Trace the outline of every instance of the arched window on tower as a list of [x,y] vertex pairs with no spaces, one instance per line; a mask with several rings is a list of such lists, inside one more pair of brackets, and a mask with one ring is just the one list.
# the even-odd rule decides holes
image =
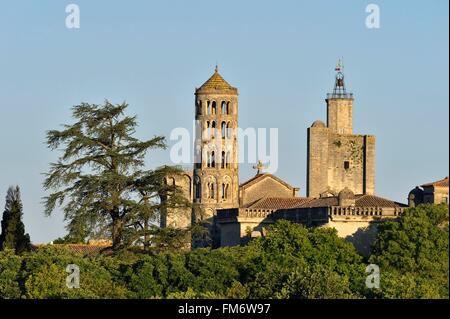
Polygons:
[[211,167],[213,167],[214,169],[216,161],[215,158],[215,153],[213,150],[211,153]]
[[209,135],[213,138],[215,138],[216,134],[216,124],[214,120],[211,124],[211,135]]
[[228,184],[229,183],[225,184],[225,192],[224,199],[228,199],[229,197],[229,189],[230,185]]
[[206,197],[209,199],[214,199],[216,194],[216,181],[214,177],[210,176],[209,176],[207,180],[206,187]]
[[214,182],[210,182],[209,185],[209,197],[210,199],[214,199],[215,197],[215,184]]
[[226,199],[226,186],[223,182],[222,184],[221,197],[222,199]]
[[225,176],[221,184],[221,190],[220,195],[221,193],[221,199],[223,200],[227,200],[229,197],[230,193],[229,189],[230,190],[231,179],[227,176]]
[[212,109],[211,113],[212,115],[216,115],[217,113],[217,108],[216,103],[214,100],[212,103]]
[[207,115],[211,115],[211,101],[207,101]]
[[230,162],[231,158],[231,153],[228,151],[226,155],[226,168],[230,168],[231,166]]
[[224,115],[228,115],[229,113],[229,102],[223,101],[222,100],[221,107],[221,113]]
[[207,121],[206,124],[206,138],[209,139],[211,135],[211,129],[210,125],[211,125],[209,121]]
[[230,122],[229,121],[226,125],[226,135],[228,139],[231,139],[232,135],[232,131]]
[[196,111],[197,115],[201,115],[202,113],[202,102],[201,100],[197,100],[197,106],[196,104],[197,109]]
[[215,163],[214,155],[214,151],[209,152],[208,150],[207,155],[207,167],[209,168],[214,167]]
[[221,162],[221,168],[224,169],[225,167],[226,158],[226,154],[225,151],[222,151]]
[[221,131],[222,139],[225,139],[227,135],[227,127],[226,122],[222,122],[221,125]]
[[196,199],[200,199],[201,197],[201,182],[199,177],[197,175],[195,182],[195,197]]

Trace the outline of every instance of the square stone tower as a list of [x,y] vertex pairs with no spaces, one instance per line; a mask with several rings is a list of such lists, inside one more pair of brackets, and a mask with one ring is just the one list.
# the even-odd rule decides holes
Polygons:
[[336,195],[346,187],[356,194],[374,194],[375,190],[375,137],[371,135],[353,135],[352,120],[353,94],[346,92],[341,62],[336,68],[335,86],[333,92],[327,95],[327,122],[326,126],[322,121],[317,121],[308,129],[307,154],[307,197],[318,197],[326,195]]

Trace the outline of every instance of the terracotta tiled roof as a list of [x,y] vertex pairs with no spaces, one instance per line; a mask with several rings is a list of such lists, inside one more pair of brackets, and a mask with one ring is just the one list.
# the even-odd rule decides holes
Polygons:
[[[399,203],[380,197],[372,195],[366,195],[368,194],[363,195],[355,195],[355,206],[358,207],[405,207],[406,205]],[[339,201],[337,196],[331,196],[333,197],[317,198],[305,203],[301,207],[322,207],[339,206]]]
[[197,88],[197,92],[202,91],[218,90],[221,91],[229,91],[235,93],[237,93],[237,89],[233,87],[226,81],[224,79],[218,72],[217,67],[213,75],[198,89]]
[[315,198],[314,198],[309,201],[304,203],[301,207],[309,208],[320,207],[338,206],[338,198],[334,196],[333,197]]
[[356,197],[355,206],[362,207],[387,207],[391,208],[398,207],[404,207],[408,206],[391,200],[376,196],[372,195],[357,195]]
[[44,247],[51,247],[55,249],[61,249],[70,251],[76,253],[88,254],[97,253],[101,252],[101,251],[111,247],[110,245],[102,245],[82,244],[33,244],[31,248],[35,250]]
[[[246,207],[252,209],[279,209],[302,208],[309,208],[324,207],[339,206],[339,201],[337,196],[330,196],[332,197],[316,198],[307,198],[295,197],[289,198],[267,197],[259,200]],[[387,208],[402,207],[406,207],[406,205],[384,198],[372,195],[355,195],[355,207],[383,207]]]
[[449,179],[450,178],[446,177],[444,179],[429,183],[421,185],[423,187],[428,187],[432,186],[441,187],[449,187]]
[[311,200],[307,198],[293,197],[288,198],[276,197],[267,197],[259,200],[249,206],[248,208],[255,209],[284,209],[295,208],[300,206]]

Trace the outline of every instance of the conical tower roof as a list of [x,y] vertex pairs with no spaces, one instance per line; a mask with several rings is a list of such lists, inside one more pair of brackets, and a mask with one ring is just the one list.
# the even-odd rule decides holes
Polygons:
[[228,93],[237,94],[237,88],[233,87],[219,74],[218,70],[217,66],[214,73],[200,88],[196,89],[196,93]]

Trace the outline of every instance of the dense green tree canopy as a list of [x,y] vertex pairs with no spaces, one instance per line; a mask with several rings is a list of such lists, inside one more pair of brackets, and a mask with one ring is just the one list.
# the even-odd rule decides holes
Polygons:
[[[92,255],[84,256],[70,251],[68,247],[51,245],[25,255],[18,261],[8,259],[6,254],[0,254],[0,272],[6,274],[4,282],[0,281],[0,293],[13,297],[19,295],[26,298],[339,298],[360,297],[357,284],[352,285],[352,280],[356,282],[361,280],[350,278],[351,274],[356,274],[359,279],[364,266],[352,246],[338,237],[334,231],[327,229],[308,230],[302,226],[281,221],[273,226],[267,237],[256,239],[249,246],[214,249],[204,248],[190,251],[180,250],[155,254],[122,252],[114,255]],[[70,289],[65,286],[66,268],[68,264],[77,264],[80,269],[80,289]],[[5,288],[6,283],[15,282],[16,278],[20,278],[24,285]],[[324,255],[333,252],[332,260],[325,261]]]
[[293,224],[287,221],[279,221],[269,229],[267,237],[252,241],[248,247],[249,251],[258,252],[248,255],[253,257],[251,263],[255,267],[248,270],[250,294],[258,298],[341,298],[358,297],[364,286],[365,268],[362,262],[362,258],[351,244],[338,237],[335,229],[329,228],[315,228],[309,229],[301,225]]
[[381,280],[380,290],[376,291],[376,296],[384,298],[449,298],[449,211],[447,205],[421,205],[407,210],[398,221],[385,222],[380,225],[370,262],[380,266]]
[[[366,265],[351,244],[338,237],[334,229],[326,228],[309,229],[286,221],[277,222],[269,230],[266,237],[253,240],[246,246],[215,249],[205,248],[190,251],[178,250],[153,253],[124,250],[114,254],[102,254],[84,255],[72,251],[66,246],[51,245],[17,256],[10,250],[0,251],[0,298],[209,298],[303,298],[307,299],[328,298],[448,298],[448,212],[448,208],[444,206],[422,206],[407,211],[399,220],[381,224],[375,251],[369,261],[380,266],[381,284],[379,289],[371,290],[365,287]],[[70,289],[66,286],[67,264],[77,264],[80,269],[80,289]],[[398,246],[405,248],[398,251]]]
[[19,284],[20,272],[22,262],[22,258],[15,254],[14,250],[6,249],[0,252],[0,299],[18,299],[22,296],[22,291]]

